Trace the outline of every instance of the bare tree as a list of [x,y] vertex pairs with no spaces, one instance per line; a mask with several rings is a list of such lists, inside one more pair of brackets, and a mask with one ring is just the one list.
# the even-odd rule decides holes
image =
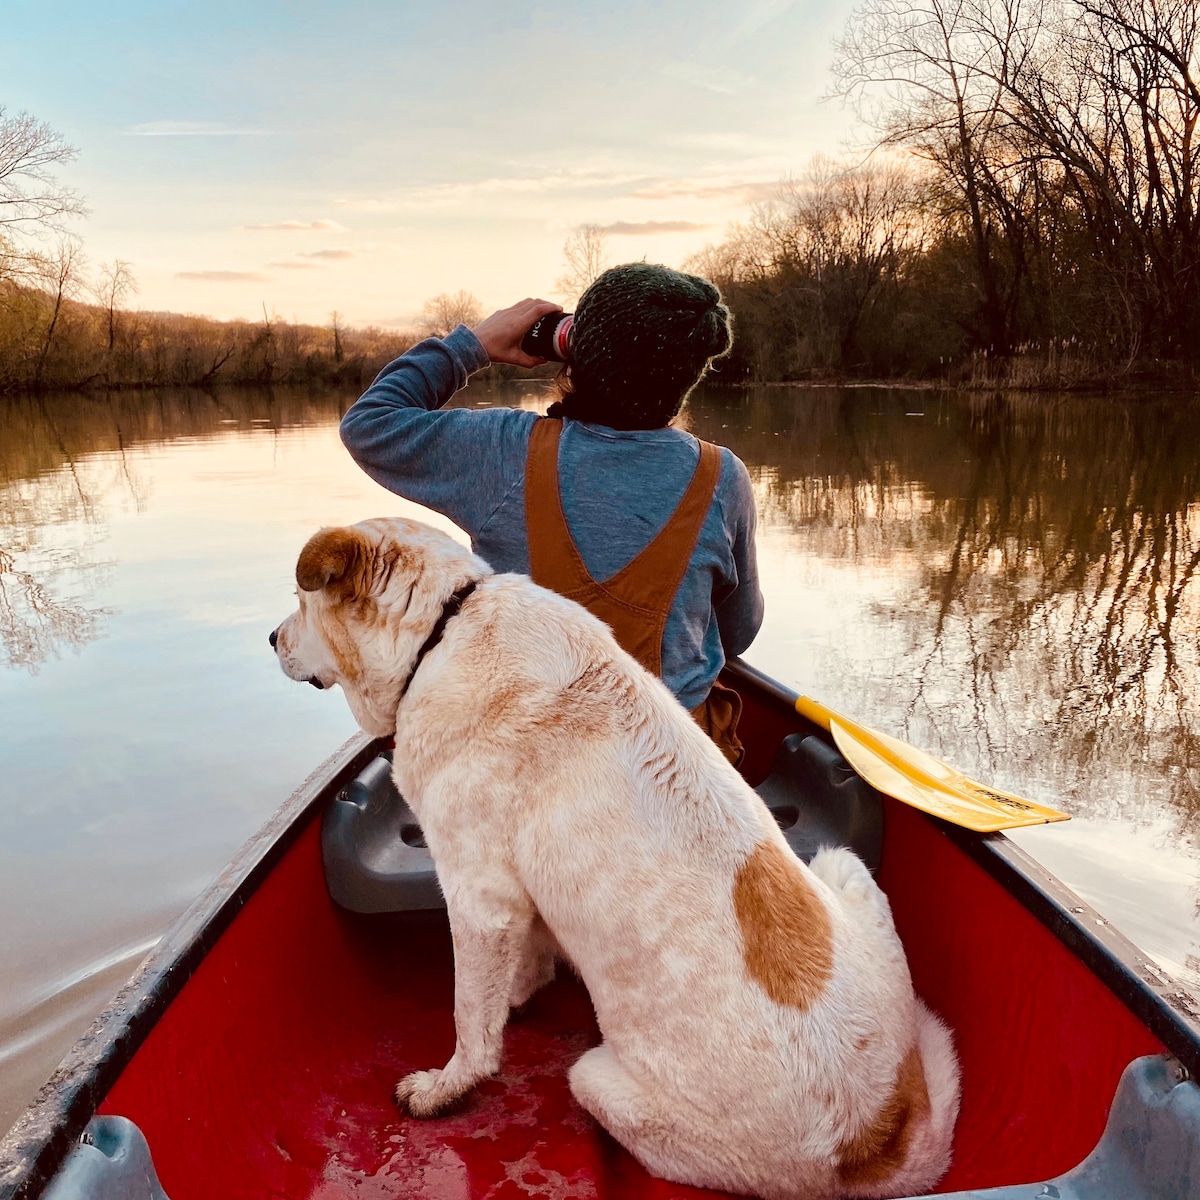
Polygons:
[[1009,97],[1006,79],[1031,55],[1030,37],[1037,37],[1052,0],[869,0],[848,23],[835,66],[835,92],[858,100],[861,112],[880,130],[882,145],[908,148],[932,165],[954,197],[973,251],[980,294],[973,333],[980,345],[1005,355],[1014,342],[1014,316],[1026,263],[1013,253],[1021,244],[1020,209],[1012,192],[1020,193],[1020,167],[1026,162],[1005,102]]
[[139,290],[129,262],[115,258],[111,264],[102,263],[99,268],[99,279],[93,291],[106,312],[107,328],[107,347],[109,355],[113,354],[117,328],[117,313],[122,309],[124,301]]
[[343,339],[344,327],[342,314],[335,310],[330,313],[330,323],[333,336],[334,354],[334,362],[339,365],[344,362],[344,344]]
[[460,324],[471,326],[479,323],[483,317],[483,309],[479,300],[472,294],[463,289],[453,294],[443,293],[425,302],[422,309],[422,324],[428,335],[443,337]]
[[1200,115],[1200,8],[1184,0],[1075,0],[1070,18],[1053,27],[1043,54],[1006,80],[1023,125],[1061,171],[1070,205],[1090,240],[1091,258],[1103,271],[1103,287],[1137,312],[1132,350],[1143,330],[1159,353],[1195,357],[1200,327],[1200,222],[1195,211],[1200,159],[1195,131]]
[[275,370],[277,336],[275,327],[267,311],[265,301],[262,305],[263,311],[262,333],[255,339],[262,353],[262,367],[257,381],[268,385],[273,382]]
[[1200,7],[1189,0],[869,0],[851,22],[840,50],[837,91],[863,100],[885,143],[909,148],[931,163],[940,182],[948,231],[958,223],[973,246],[978,291],[976,342],[1006,354],[1020,338],[1063,315],[1090,341],[1125,342],[1131,361],[1145,337],[1157,355],[1196,358],[1200,341],[1200,226],[1195,202],[1200,175]]
[[606,269],[606,234],[597,224],[585,224],[574,229],[565,241],[563,249],[566,267],[556,284],[556,290],[570,306],[575,304],[586,289]]
[[811,370],[856,370],[864,357],[861,344],[864,328],[873,324],[888,293],[894,294],[924,244],[923,182],[907,165],[891,160],[849,166],[818,156],[801,176],[784,180],[773,200],[756,206],[748,222],[734,227],[724,243],[690,259],[688,265],[715,280],[735,306],[742,349],[758,375],[788,375]]
[[81,285],[80,272],[84,261],[78,240],[71,238],[63,238],[58,244],[54,253],[38,256],[43,288],[50,298],[49,317],[34,375],[34,385],[40,385],[43,379],[47,360],[51,352],[68,299],[78,292]]
[[74,159],[77,151],[47,124],[24,112],[9,117],[0,106],[0,229],[8,234],[10,239],[20,233],[59,228],[63,219],[84,214],[82,200],[69,188],[60,183],[54,172],[55,168]]

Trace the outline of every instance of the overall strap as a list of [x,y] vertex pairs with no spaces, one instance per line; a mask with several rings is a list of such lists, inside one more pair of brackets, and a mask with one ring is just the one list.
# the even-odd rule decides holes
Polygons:
[[526,532],[530,559],[530,575],[536,584],[569,596],[594,581],[588,573],[569,530],[562,505],[558,471],[558,453],[563,424],[562,419],[542,418],[533,425],[527,453],[525,485]]

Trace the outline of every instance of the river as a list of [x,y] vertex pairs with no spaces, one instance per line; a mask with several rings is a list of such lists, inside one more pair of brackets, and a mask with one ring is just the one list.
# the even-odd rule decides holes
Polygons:
[[[1187,986],[1200,993],[1200,744],[1200,457],[1195,450],[1200,404],[1178,398],[982,397],[920,390],[765,387],[698,391],[683,418],[697,435],[729,445],[746,461],[756,488],[766,623],[747,657],[753,664],[859,719],[933,751],[972,775],[1072,812],[1072,822],[1017,832],[1016,839]],[[0,399],[0,1131],[11,1122],[69,1045],[163,931],[302,777],[354,728],[342,696],[295,687],[280,674],[265,636],[292,607],[295,554],[317,526],[419,510],[378,488],[347,459],[336,426],[352,395],[282,391],[123,393]],[[455,403],[541,405],[538,384],[481,384]]]

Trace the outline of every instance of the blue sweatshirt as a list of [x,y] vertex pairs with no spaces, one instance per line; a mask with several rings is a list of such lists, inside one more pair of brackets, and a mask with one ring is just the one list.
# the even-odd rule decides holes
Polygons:
[[[529,573],[525,512],[525,464],[535,413],[507,408],[441,410],[441,406],[466,384],[471,373],[489,365],[488,355],[472,332],[461,325],[444,339],[428,338],[387,366],[341,421],[341,438],[357,463],[376,481],[395,493],[446,515],[469,535],[474,550],[499,572]],[[678,505],[699,460],[699,443],[689,434],[673,428],[627,431],[574,421],[565,421],[559,451],[560,490],[568,527],[591,576],[601,582],[615,574],[648,545]],[[662,650],[663,680],[689,710],[704,701],[727,656],[743,652],[759,630],[763,613],[754,546],[755,508],[747,468],[728,448],[721,448],[721,475],[695,550],[667,619]]]

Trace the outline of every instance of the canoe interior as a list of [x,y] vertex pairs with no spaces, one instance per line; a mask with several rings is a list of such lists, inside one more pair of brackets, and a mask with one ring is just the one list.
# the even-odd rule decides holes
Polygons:
[[[651,1179],[573,1103],[566,1084],[566,1067],[598,1038],[586,992],[565,976],[541,993],[509,1027],[503,1071],[450,1116],[423,1123],[401,1117],[391,1101],[391,1087],[408,1070],[443,1065],[453,1049],[452,958],[444,913],[363,917],[336,909],[324,889],[318,823],[315,814],[280,863],[261,884],[141,1045],[99,1109],[134,1119],[148,1137],[162,1184],[172,1200],[208,1197],[641,1197],[701,1196],[707,1193]],[[888,801],[880,882],[890,898],[919,993],[954,1029],[964,1070],[963,1106],[946,1191],[1050,1178],[1079,1163],[1098,1141],[1121,1071],[1136,1056],[1163,1051],[1159,1040],[1042,924],[930,819]],[[747,777],[757,782],[783,736],[806,726],[769,697],[743,687]]]

